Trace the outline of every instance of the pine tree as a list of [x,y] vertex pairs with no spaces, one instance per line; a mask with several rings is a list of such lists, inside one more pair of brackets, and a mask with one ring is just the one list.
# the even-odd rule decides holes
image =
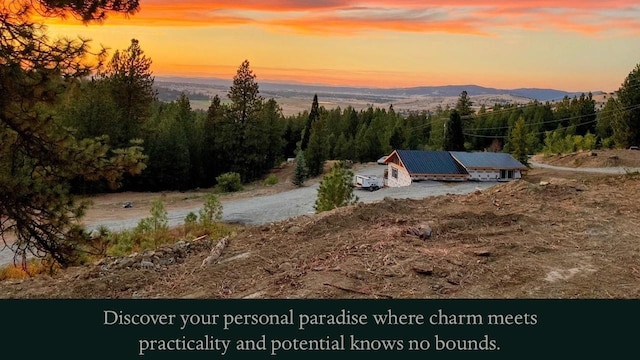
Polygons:
[[313,124],[309,144],[306,151],[304,153],[309,176],[313,177],[319,175],[323,172],[323,166],[328,152],[324,143],[325,135],[324,127],[322,122],[318,121]]
[[299,187],[303,185],[307,178],[308,172],[305,161],[304,153],[301,150],[297,155],[295,161],[294,178],[293,176],[292,183]]
[[637,106],[640,102],[640,64],[638,64],[627,76],[618,91],[618,102],[619,106],[618,113],[612,125],[614,130],[614,138],[618,147],[627,147],[631,145],[640,145],[640,110]]
[[132,39],[129,47],[123,51],[116,51],[107,67],[107,71],[102,74],[102,79],[106,81],[111,91],[110,95],[119,108],[121,117],[117,120],[120,127],[117,137],[111,139],[113,144],[117,146],[124,146],[132,139],[141,137],[143,125],[151,115],[151,105],[156,99],[156,92],[153,87],[154,81],[151,70],[152,61],[144,53],[137,39]]
[[263,99],[259,94],[259,86],[256,80],[256,76],[250,68],[250,64],[248,60],[244,60],[238,69],[236,74],[233,79],[233,84],[228,92],[227,96],[231,101],[230,112],[232,121],[241,124],[245,124],[250,121],[255,114],[259,109]]
[[[88,42],[81,39],[50,41],[43,27],[33,22],[36,12],[41,16],[73,15],[87,22],[97,19],[104,19],[107,13],[113,11],[131,14],[138,9],[138,0],[110,1],[37,1],[17,0],[0,3],[0,220],[0,238],[26,266],[26,255],[41,256],[45,254],[63,266],[72,264],[87,239],[77,221],[82,215],[85,208],[70,192],[70,181],[78,178],[89,181],[101,179],[116,187],[125,172],[137,174],[144,168],[144,158],[139,141],[127,149],[111,150],[105,137],[79,140],[55,117],[54,107],[74,82],[89,75],[96,69],[90,53]],[[11,233],[17,240],[8,246],[7,237]]]
[[398,126],[394,127],[393,131],[389,139],[389,143],[390,147],[394,150],[398,149],[402,149],[405,141],[402,128]]
[[314,123],[320,119],[318,97],[315,93],[312,103],[311,109],[305,126],[303,130],[301,140],[300,149],[304,151],[307,148],[309,140],[312,127]]
[[445,136],[444,139],[444,150],[451,151],[464,151],[464,138],[462,121],[460,115],[457,110],[452,110],[449,119],[446,124]]
[[474,113],[473,108],[472,110],[473,103],[468,95],[467,91],[462,91],[456,104],[456,109],[461,117],[466,118]]
[[340,207],[357,203],[358,199],[353,193],[353,181],[354,173],[350,170],[346,168],[342,162],[334,163],[330,173],[324,176],[318,189],[318,194],[315,206],[316,213],[331,210]]
[[516,122],[513,127],[509,135],[508,141],[508,145],[511,155],[527,167],[529,164],[529,160],[528,156],[531,151],[531,147],[530,145],[532,137],[529,134],[527,130],[527,126],[523,117],[520,117]]

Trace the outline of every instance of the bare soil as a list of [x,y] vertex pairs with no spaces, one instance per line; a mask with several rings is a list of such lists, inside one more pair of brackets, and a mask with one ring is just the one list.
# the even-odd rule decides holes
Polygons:
[[585,151],[568,154],[552,155],[548,156],[542,155],[533,156],[533,160],[538,162],[556,166],[569,167],[588,167],[592,168],[605,167],[640,167],[640,151],[636,150],[614,149],[608,149],[604,150]]
[[418,200],[385,200],[378,203],[351,206],[316,215],[303,216],[274,224],[242,228],[228,243],[217,262],[203,268],[202,264],[220,239],[211,239],[169,265],[151,267],[139,266],[113,267],[118,259],[106,259],[93,265],[66,269],[53,275],[43,275],[24,280],[6,280],[0,284],[0,297],[11,298],[640,298],[640,203],[640,178],[634,175],[601,175],[533,169],[522,179],[466,195],[448,195]]
[[[131,192],[111,193],[95,195],[85,198],[90,204],[83,219],[83,225],[94,225],[102,222],[120,220],[131,218],[141,218],[149,216],[152,202],[161,196],[164,206],[167,211],[191,209],[202,205],[207,196],[212,193],[215,189],[200,189],[182,192],[178,191],[167,191],[158,193],[146,192]],[[269,195],[296,189],[292,182],[294,171],[294,163],[284,163],[273,169],[262,179],[253,183],[246,185],[242,191],[231,193],[222,193],[218,195],[223,204],[228,201],[246,198]],[[275,185],[265,185],[264,180],[268,176],[273,174],[279,179]],[[320,181],[321,177],[306,180],[305,185],[311,185]],[[323,173],[328,172],[334,161],[326,161]],[[131,202],[134,206],[123,211],[123,205],[127,202]],[[367,164],[354,164],[354,170],[366,165]]]

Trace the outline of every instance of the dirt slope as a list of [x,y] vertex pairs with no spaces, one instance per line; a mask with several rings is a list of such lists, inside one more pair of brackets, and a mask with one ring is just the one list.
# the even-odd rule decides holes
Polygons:
[[603,150],[585,151],[567,154],[551,155],[552,156],[538,155],[534,156],[533,160],[539,162],[557,166],[578,168],[579,167],[588,167],[592,168],[605,167],[631,167],[636,168],[640,167],[640,151],[624,149],[607,149]]
[[[217,264],[202,269],[201,264],[218,239],[179,246],[129,259],[108,259],[94,266],[69,269],[54,276],[41,276],[26,280],[11,280],[0,283],[0,297],[87,298],[377,298],[640,298],[640,206],[637,201],[640,194],[640,179],[632,176],[607,176],[555,173],[544,170],[532,170],[526,179],[504,184],[468,195],[449,195],[419,200],[386,200],[377,204],[359,205],[312,216],[305,216],[266,226],[246,228],[230,240]],[[412,233],[423,233],[427,226],[432,230],[430,238],[422,239]]]

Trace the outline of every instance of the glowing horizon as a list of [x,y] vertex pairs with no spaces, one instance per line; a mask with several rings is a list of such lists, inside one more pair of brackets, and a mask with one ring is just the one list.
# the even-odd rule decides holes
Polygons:
[[153,61],[153,71],[156,76],[213,77],[231,79],[242,61],[248,59],[259,81],[291,81],[316,84],[379,87],[397,87],[468,84],[504,88],[536,87],[575,91],[614,91],[640,60],[640,49],[632,46],[640,37],[640,6],[631,1],[573,1],[528,0],[515,2],[506,0],[448,1],[370,0],[339,0],[299,1],[277,0],[236,2],[231,0],[174,2],[166,0],[142,0],[139,12],[127,18],[116,15],[109,17],[104,24],[83,25],[73,19],[46,19],[50,32],[60,36],[82,36],[114,49],[126,49],[131,38],[138,39],[144,51]]

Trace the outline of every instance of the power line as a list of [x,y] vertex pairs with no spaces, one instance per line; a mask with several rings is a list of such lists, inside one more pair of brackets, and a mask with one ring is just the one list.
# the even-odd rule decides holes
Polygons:
[[[463,133],[465,136],[483,138],[501,138],[505,139],[509,137],[505,135],[498,136],[471,134],[467,133]],[[586,125],[592,123],[594,123],[598,121],[598,119],[593,119],[595,120],[592,120],[577,124],[564,127],[560,128],[562,129],[566,129],[572,126],[579,126]],[[534,135],[539,135],[544,134],[548,131],[540,131],[542,132],[532,133],[528,133]]]
[[[599,113],[595,112],[593,114],[589,114],[566,117],[567,118],[556,119],[543,122],[529,123],[528,122],[527,126],[537,125],[560,122],[569,121],[576,119],[580,119],[586,117],[594,116],[598,116],[598,114],[602,114],[603,110]],[[427,123],[410,128],[408,129],[411,131],[415,131],[424,128],[428,126],[433,126],[436,121],[446,121],[449,119],[440,117],[429,120]],[[470,129],[467,131],[474,131],[474,132],[486,130],[492,130],[509,129],[511,126],[503,126],[499,127],[483,128]],[[611,110],[611,112],[622,111],[628,111],[633,110],[640,107],[640,104],[636,104],[623,109],[617,110]],[[510,112],[518,109],[504,109],[505,112],[509,111]],[[535,104],[536,106],[540,106],[539,104]],[[601,115],[598,119],[602,119]],[[597,121],[597,119],[593,121]]]
[[[606,112],[601,110],[600,113],[587,114],[574,116],[546,121],[541,122],[529,123],[525,124],[528,126],[547,124],[551,123],[568,121],[582,118],[586,117],[597,116]],[[502,127],[481,128],[469,129],[470,131],[491,130],[507,129],[511,126],[500,126]],[[634,105],[628,107],[624,109],[619,109],[611,110],[605,113],[612,112],[633,110],[640,107],[640,105]],[[602,119],[602,114],[599,118]]]
[[[615,113],[605,117],[601,117],[581,123],[569,125],[564,127],[559,128],[565,130],[572,126],[581,126],[586,125],[597,122],[601,120],[612,118],[618,111],[617,110],[613,110],[610,112]],[[480,138],[501,138],[505,139],[509,136],[503,135],[480,135],[478,134],[462,133],[466,136]],[[635,105],[631,106],[618,110],[621,111],[629,111],[634,110],[640,108],[640,103]],[[534,135],[539,135],[547,133],[547,131],[540,131],[542,132],[532,133]],[[580,118],[578,117],[572,117],[575,118]],[[536,125],[534,124],[528,124],[531,125]]]

